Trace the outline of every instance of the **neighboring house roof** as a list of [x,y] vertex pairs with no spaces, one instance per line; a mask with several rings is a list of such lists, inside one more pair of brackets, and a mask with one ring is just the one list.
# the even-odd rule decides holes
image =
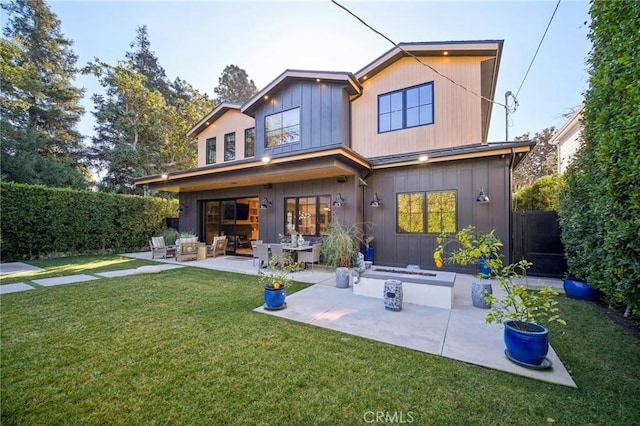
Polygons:
[[254,116],[256,110],[262,102],[270,98],[274,94],[293,81],[302,81],[306,80],[311,81],[340,82],[345,83],[347,92],[351,95],[356,95],[361,93],[362,87],[360,83],[351,72],[316,71],[300,70],[292,70],[288,69],[271,82],[263,89],[242,105],[241,111],[250,116]]
[[563,125],[550,140],[550,144],[557,146],[558,158],[558,173],[564,174],[573,158],[582,145],[582,138],[581,134],[582,128],[582,120],[584,109],[584,103]]
[[242,104],[239,103],[223,102],[217,106],[208,114],[201,120],[192,127],[187,133],[187,137],[195,137],[205,129],[212,123],[219,119],[223,115],[230,110],[235,110],[240,111]]
[[581,129],[581,121],[584,109],[584,103],[560,128],[552,138],[550,142],[552,144],[557,145],[565,141],[568,137],[572,136],[575,132]]

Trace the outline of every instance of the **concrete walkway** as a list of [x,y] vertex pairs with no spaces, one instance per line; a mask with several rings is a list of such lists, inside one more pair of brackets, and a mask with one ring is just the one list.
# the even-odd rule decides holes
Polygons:
[[[473,307],[471,300],[471,284],[474,278],[470,275],[457,274],[454,289],[454,306],[451,310],[428,307],[404,303],[401,312],[386,311],[382,299],[353,295],[352,288],[340,289],[335,287],[335,271],[316,267],[315,272],[309,269],[293,274],[295,280],[316,284],[287,297],[287,308],[280,311],[267,311],[261,306],[254,311],[346,333],[486,367],[565,386],[576,387],[575,383],[553,349],[549,348],[548,358],[554,366],[547,370],[535,370],[522,367],[508,360],[504,354],[503,326],[486,324],[484,319],[487,311]],[[115,277],[143,273],[151,273],[188,266],[256,275],[259,270],[250,257],[221,256],[199,261],[177,262],[173,259],[155,259],[159,265],[119,271],[34,280],[36,284],[43,286],[59,285],[104,277]],[[531,287],[550,285],[562,292],[562,282],[558,280],[529,278],[527,282]],[[0,293],[30,290],[35,288],[24,283],[0,285]],[[128,257],[151,260],[149,252],[124,254]],[[501,293],[496,282],[492,288],[495,294]]]

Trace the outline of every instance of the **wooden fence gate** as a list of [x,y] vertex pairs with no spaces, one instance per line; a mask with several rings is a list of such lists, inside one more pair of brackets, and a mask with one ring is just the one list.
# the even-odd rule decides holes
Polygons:
[[514,262],[525,259],[534,264],[528,272],[531,276],[562,278],[567,270],[567,264],[564,255],[564,249],[560,237],[560,227],[558,221],[557,213],[552,211],[517,211],[512,213],[513,224],[512,247],[512,258]]

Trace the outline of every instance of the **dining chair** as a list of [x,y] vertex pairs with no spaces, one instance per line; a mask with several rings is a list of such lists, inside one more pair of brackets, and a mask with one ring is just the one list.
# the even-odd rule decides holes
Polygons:
[[257,258],[259,262],[258,267],[259,269],[263,267],[264,266],[268,266],[270,254],[269,253],[269,245],[267,244],[256,244],[255,247],[254,252],[257,256]]
[[263,242],[263,240],[254,240],[252,241],[251,242],[252,254],[253,260],[253,264],[255,267],[255,262],[257,258],[258,260],[258,254],[256,248],[257,244],[262,244]]
[[314,269],[314,264],[317,262],[319,265],[321,248],[321,243],[317,243],[310,246],[312,247],[311,251],[298,251],[298,260],[302,262],[311,264],[312,272]]

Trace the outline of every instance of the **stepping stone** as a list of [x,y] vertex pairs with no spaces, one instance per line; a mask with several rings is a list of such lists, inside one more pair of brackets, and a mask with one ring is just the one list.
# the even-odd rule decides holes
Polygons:
[[42,279],[34,280],[32,281],[38,284],[46,287],[67,284],[82,282],[100,279],[100,278],[95,276],[83,274],[77,274],[79,275],[74,275],[58,277]]
[[0,285],[0,294],[2,294],[18,292],[30,290],[34,290],[35,288],[24,283],[16,283],[12,284]]
[[123,270],[120,270],[103,272],[95,273],[95,275],[108,278],[125,276],[134,275],[138,273],[139,272],[135,269],[127,269]]
[[8,263],[4,263],[0,264],[0,275],[11,274],[21,272],[33,272],[42,270],[42,268],[36,267],[25,263],[19,262],[12,262]]
[[143,266],[139,267],[136,269],[137,273],[160,273],[163,269],[159,266],[153,265],[146,265],[148,266]]

